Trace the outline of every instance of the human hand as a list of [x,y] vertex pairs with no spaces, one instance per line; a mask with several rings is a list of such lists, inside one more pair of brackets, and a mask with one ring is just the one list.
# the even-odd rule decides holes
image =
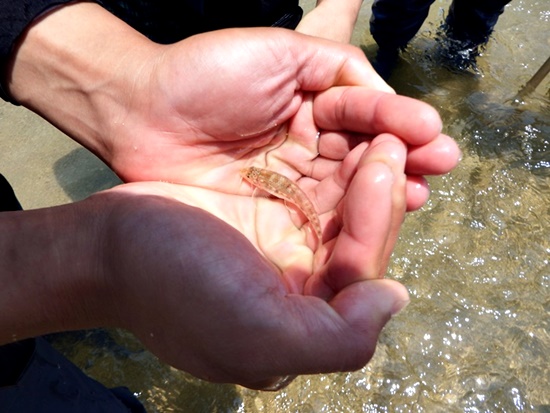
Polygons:
[[[237,383],[253,388],[273,389],[288,382],[281,379],[288,376],[360,369],[372,357],[378,336],[385,323],[406,304],[409,298],[404,287],[393,281],[381,279],[404,212],[404,183],[405,145],[395,137],[383,134],[368,147],[359,145],[344,161],[333,176],[309,184],[305,188],[314,201],[316,193],[325,230],[323,246],[313,255],[300,221],[278,200],[254,197],[229,184],[226,194],[201,188],[163,183],[139,183],[129,184],[92,196],[92,202],[113,206],[105,225],[106,235],[94,245],[111,247],[106,254],[103,250],[96,255],[106,257],[102,279],[108,280],[117,299],[104,304],[114,317],[109,323],[131,330],[152,351],[170,365],[211,381]],[[209,209],[220,221],[202,210]]]
[[[121,187],[93,197],[91,202],[114,196],[121,200],[108,219],[110,238],[93,244],[108,249],[109,268],[100,275],[113,288],[103,311],[113,315],[109,322],[130,329],[164,360],[195,375],[215,381],[233,381],[253,387],[268,387],[281,375],[346,370],[360,367],[371,357],[379,331],[390,316],[407,298],[406,291],[396,283],[377,279],[384,273],[406,205],[411,210],[425,202],[427,191],[420,175],[446,172],[456,164],[458,152],[450,138],[440,134],[441,123],[433,108],[411,99],[395,96],[374,72],[359,49],[276,29],[229,30],[200,35],[170,46],[155,45],[126,28],[92,4],[78,3],[51,13],[26,34],[14,61],[10,88],[14,97],[38,112],[98,154],[125,180],[164,180],[183,184],[142,183]],[[301,223],[280,202],[250,197],[252,189],[239,179],[238,170],[251,165],[262,166],[290,176],[316,201],[323,225],[323,243],[313,256],[312,243],[295,227]],[[87,62],[75,69],[66,61],[56,62],[49,53],[32,54],[32,43],[36,41],[77,42],[72,54]],[[64,32],[59,36],[35,36],[53,27]],[[102,30],[110,25],[111,43],[105,44]],[[67,75],[62,79],[49,79],[49,69]],[[86,19],[66,18],[75,12],[85,11]],[[213,219],[203,208],[234,227]],[[202,208],[193,210],[179,201]],[[45,58],[37,71],[35,61]],[[403,183],[403,173],[408,174],[408,184]],[[105,279],[105,274],[122,276]]]
[[[125,181],[158,180],[195,185],[224,192],[225,185],[237,183],[239,170],[253,163],[279,172],[282,166],[296,179],[300,176],[321,179],[329,175],[358,143],[369,140],[382,133],[392,133],[406,142],[410,149],[405,170],[408,176],[407,209],[417,209],[427,200],[428,190],[422,175],[445,173],[456,165],[459,150],[449,137],[440,134],[441,122],[435,110],[423,103],[397,95],[378,77],[359,48],[330,42],[282,29],[239,29],[218,31],[195,36],[173,45],[163,46],[152,43],[94,3],[77,3],[59,9],[45,17],[28,31],[16,53],[10,78],[10,90],[14,97],[46,118],[100,156]],[[112,40],[105,45],[105,33]]]
[[228,186],[225,193],[198,187],[155,182],[144,182],[122,185],[73,204],[35,210],[0,214],[0,228],[7,236],[0,239],[0,305],[5,310],[0,315],[0,344],[57,331],[111,326],[130,329],[156,355],[173,366],[210,381],[239,383],[248,387],[274,389],[289,382],[282,377],[301,374],[359,369],[372,357],[378,335],[388,319],[405,305],[409,298],[404,287],[391,280],[381,280],[404,213],[404,172],[406,149],[402,141],[388,134],[377,137],[370,145],[357,145],[332,175],[318,181],[298,182],[318,206],[324,230],[323,243],[312,256],[315,239],[308,238],[300,217],[278,200],[253,197],[245,182]]
[[[422,102],[393,94],[390,88],[380,80],[359,50],[351,47],[344,49],[318,39],[311,41],[286,30],[259,29],[255,30],[233,30],[209,33],[191,38],[165,49],[160,63],[137,82],[123,122],[111,123],[114,129],[107,136],[117,136],[107,162],[127,181],[158,179],[179,183],[196,185],[220,191],[239,180],[238,170],[253,163],[279,172],[287,170],[297,178],[301,176],[320,180],[331,174],[354,146],[385,132],[395,134],[415,149],[407,163],[407,171],[413,171],[407,193],[409,210],[423,205],[427,197],[427,187],[419,175],[427,173],[443,173],[455,166],[458,156],[456,146],[450,138],[440,134],[441,122],[435,110]],[[209,81],[185,81],[181,79],[205,79]],[[363,86],[335,86],[358,83]]]

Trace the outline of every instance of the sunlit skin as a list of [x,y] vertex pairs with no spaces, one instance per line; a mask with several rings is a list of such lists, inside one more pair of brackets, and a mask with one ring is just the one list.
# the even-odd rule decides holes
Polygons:
[[[459,150],[451,138],[441,133],[442,125],[438,113],[426,103],[398,95],[378,77],[360,49],[283,29],[266,28],[221,30],[198,35],[167,46],[152,42],[94,3],[70,3],[44,15],[25,33],[14,52],[7,84],[13,98],[35,111],[103,159],[128,184],[95,195],[79,203],[41,210],[1,215],[0,222],[0,250],[0,308],[10,309],[0,313],[0,343],[55,331],[104,326],[127,328],[164,362],[210,381],[239,383],[254,388],[268,388],[289,375],[360,369],[372,357],[379,333],[387,321],[409,301],[407,291],[401,284],[383,278],[406,211],[421,208],[430,194],[424,176],[449,172],[458,162]],[[242,182],[239,171],[252,165],[264,165],[296,182],[317,207],[324,241],[314,252],[281,201],[251,196],[254,189]]]

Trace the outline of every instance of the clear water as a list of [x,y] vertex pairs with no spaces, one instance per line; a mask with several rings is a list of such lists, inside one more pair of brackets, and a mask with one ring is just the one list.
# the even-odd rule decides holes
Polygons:
[[[59,343],[86,372],[109,386],[126,385],[138,393],[150,412],[530,412],[550,412],[550,76],[525,101],[513,102],[514,96],[550,54],[550,2],[546,0],[514,0],[505,11],[483,56],[478,60],[480,74],[453,73],[441,67],[434,57],[436,34],[450,1],[435,1],[428,19],[404,55],[390,83],[401,93],[424,100],[440,110],[447,133],[456,138],[463,152],[463,161],[450,175],[431,179],[432,197],[423,209],[407,216],[388,276],[406,284],[413,299],[409,307],[386,327],[372,363],[355,373],[300,377],[284,390],[275,393],[255,392],[237,386],[208,384],[156,362],[129,334],[119,331],[86,332],[86,337],[65,336]],[[372,1],[365,1],[354,39],[371,56],[375,49],[367,28]]]

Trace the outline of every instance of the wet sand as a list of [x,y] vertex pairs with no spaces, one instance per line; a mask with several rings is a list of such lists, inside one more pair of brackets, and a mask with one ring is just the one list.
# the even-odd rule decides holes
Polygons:
[[62,204],[83,199],[92,193],[111,187],[120,182],[118,178],[107,166],[90,152],[75,142],[43,119],[23,107],[18,107],[2,101],[0,105],[0,173],[4,175],[12,185],[24,209],[32,209]]

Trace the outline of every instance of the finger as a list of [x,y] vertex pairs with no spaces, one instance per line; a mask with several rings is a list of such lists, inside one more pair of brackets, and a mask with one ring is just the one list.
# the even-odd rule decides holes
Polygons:
[[441,134],[433,140],[425,145],[419,146],[413,146],[409,147],[409,153],[406,168],[407,174],[420,175],[438,175],[447,173],[457,165],[460,159],[461,155],[460,149],[454,140],[448,136]]
[[341,160],[345,158],[349,152],[359,144],[366,141],[366,135],[352,132],[343,132],[321,131],[319,135],[319,155],[326,158],[334,160]]
[[329,303],[340,316],[353,328],[361,330],[366,334],[374,334],[376,337],[389,319],[397,314],[405,308],[408,304],[410,299],[407,289],[401,284],[393,280],[370,280],[353,284],[338,293]]
[[404,173],[404,165],[406,161],[407,153],[407,149],[402,140],[394,136],[385,134],[378,137],[373,141],[371,149],[363,156],[363,162],[365,165],[374,164],[381,162],[387,164],[391,169],[393,180],[391,199],[391,214],[387,239],[383,247],[382,259],[379,264],[378,273],[373,272],[372,276],[383,277],[385,273],[399,233],[404,217],[406,206],[406,185],[407,179]]
[[429,186],[425,178],[420,176],[409,175],[411,176],[407,176],[406,187],[406,209],[408,212],[415,211],[419,209],[427,202],[430,193]]
[[390,93],[395,93],[393,89],[377,74],[361,49],[354,46],[293,32],[283,31],[282,35],[288,36],[287,40],[288,50],[299,64],[297,78],[302,90],[315,92],[337,86],[347,85],[362,86]]
[[320,296],[328,297],[350,284],[361,280],[377,278],[383,273],[392,250],[403,218],[405,207],[405,180],[403,169],[406,157],[406,147],[400,139],[390,135],[382,135],[372,142],[359,162],[358,169],[351,181],[344,200],[342,215],[343,224],[330,257],[323,269],[308,280],[309,291]]
[[426,103],[407,97],[382,92],[362,87],[335,87],[320,93],[314,100],[313,111],[314,119],[319,128],[335,131],[344,130],[375,135],[383,133],[391,133],[403,139],[407,144],[416,146],[426,144],[439,136],[442,128],[442,122],[436,110]]

